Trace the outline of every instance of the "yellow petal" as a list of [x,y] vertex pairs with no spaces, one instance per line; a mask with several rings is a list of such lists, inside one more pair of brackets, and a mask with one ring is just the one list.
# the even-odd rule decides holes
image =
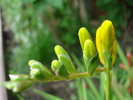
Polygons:
[[116,39],[113,44],[112,57],[112,66],[114,64],[116,60],[117,48]]
[[101,43],[101,37],[100,39],[101,35],[101,28],[100,26],[97,30],[96,35],[96,44],[97,50],[99,54],[98,53],[100,61],[102,64],[104,64],[104,60],[102,52]]
[[99,54],[100,51],[101,53],[101,44],[100,37],[101,31],[101,27],[99,27],[96,32],[96,46]]
[[114,27],[111,21],[107,20],[103,22],[101,26],[101,33],[102,31],[100,38],[101,38],[102,48],[104,50],[108,51],[108,52],[112,51],[113,45],[114,39],[115,41],[115,36]]

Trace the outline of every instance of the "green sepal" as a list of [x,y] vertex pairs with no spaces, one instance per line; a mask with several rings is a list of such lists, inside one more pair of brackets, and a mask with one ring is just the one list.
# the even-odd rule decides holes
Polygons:
[[59,59],[66,68],[67,70],[70,74],[74,74],[78,72],[76,70],[73,63],[68,55],[61,55],[60,54]]
[[30,73],[31,79],[42,80],[48,80],[49,77],[43,72],[39,69],[38,69],[32,68],[34,69],[31,69]]
[[34,69],[39,69],[41,72],[46,73],[44,74],[48,77],[50,77],[54,76],[52,73],[46,66],[39,62],[34,60],[30,60],[29,63],[29,65],[31,70]]
[[13,88],[13,92],[19,92],[27,89],[34,83],[30,80],[25,80],[27,81],[21,81],[17,82],[16,86]]
[[53,60],[51,65],[51,69],[55,72],[55,74],[63,79],[68,79],[68,72],[64,65],[59,61],[57,60]]
[[11,80],[12,81],[16,81],[29,80],[31,79],[30,75],[22,74],[9,74],[9,76]]
[[90,59],[89,60],[86,56],[85,58],[85,55],[83,56],[86,67],[88,73],[90,77],[93,76],[94,73],[97,66],[98,53],[97,55],[97,53]]
[[60,46],[58,45],[56,46],[55,47],[55,52],[60,62],[66,67],[67,71],[71,74],[77,73],[76,69],[75,69],[74,65],[66,51]]
[[83,55],[83,59],[85,64],[86,67],[87,65],[89,60],[90,59],[86,57],[84,53]]
[[16,93],[16,92],[20,92],[27,89],[28,88],[33,84],[32,80],[26,80],[22,81],[9,81],[1,83],[1,85],[5,87],[10,90],[11,90]]
[[113,70],[112,69],[112,52],[108,52],[104,50],[102,50],[103,55],[105,63],[105,67],[107,67],[107,71]]
[[0,83],[0,85],[1,85],[5,87],[10,90],[11,90],[16,86],[16,82],[14,81],[8,81]]
[[56,71],[56,75],[62,78],[63,79],[68,79],[69,78],[67,69],[65,67],[63,64],[61,64]]

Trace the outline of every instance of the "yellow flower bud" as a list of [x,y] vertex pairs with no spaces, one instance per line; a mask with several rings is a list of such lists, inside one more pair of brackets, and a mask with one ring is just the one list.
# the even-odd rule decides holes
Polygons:
[[100,60],[102,64],[104,64],[104,60],[102,52],[101,43],[101,39],[100,41],[101,37],[100,39],[101,29],[101,28],[100,26],[97,30],[96,35],[96,42],[97,52],[98,50]]
[[51,64],[51,69],[55,72],[61,64],[58,60],[53,60]]
[[112,61],[112,66],[114,64],[116,60],[117,48],[116,39],[113,44],[112,57],[113,58]]
[[112,51],[113,45],[114,39],[115,41],[115,36],[114,27],[111,21],[107,20],[103,22],[101,26],[101,32],[100,36],[101,40],[100,38],[101,42],[100,40],[102,47],[102,49],[107,51],[108,52]]
[[84,42],[88,39],[90,39],[92,42],[92,39],[89,33],[85,27],[83,27],[79,29],[79,34],[78,32],[80,43],[83,50],[84,48]]
[[46,66],[39,62],[35,60],[30,60],[28,64],[29,64],[31,70],[33,68],[38,69],[42,71],[48,75],[50,77],[54,76],[53,75],[52,73]]
[[57,56],[61,55],[62,54],[63,55],[67,55],[67,53],[60,45],[56,45],[54,49]]
[[112,65],[113,65],[116,59],[116,54],[117,50],[115,36],[114,27],[111,21],[107,20],[103,22],[101,26],[97,29],[96,36],[96,44],[99,55],[99,56],[101,63],[105,65],[105,59],[103,54],[103,50],[104,51],[108,53],[111,53],[112,55],[112,59],[111,57],[112,61]]
[[84,53],[87,58],[90,59],[96,54],[96,48],[93,42],[89,39],[87,39],[84,44]]

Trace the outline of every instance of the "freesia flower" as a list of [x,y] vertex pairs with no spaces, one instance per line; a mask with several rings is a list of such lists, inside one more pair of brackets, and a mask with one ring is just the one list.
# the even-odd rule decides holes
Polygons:
[[104,51],[108,53],[111,53],[112,57],[111,61],[112,59],[112,65],[113,65],[116,59],[116,55],[117,49],[116,45],[115,32],[114,27],[111,21],[107,20],[105,20],[102,24],[97,30],[96,35],[96,44],[99,55],[100,60],[102,64],[105,64],[105,59],[103,53]]

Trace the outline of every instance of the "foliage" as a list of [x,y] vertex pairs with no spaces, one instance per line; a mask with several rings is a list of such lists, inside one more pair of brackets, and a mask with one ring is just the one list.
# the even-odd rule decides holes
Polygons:
[[129,0],[97,0],[97,2],[96,3],[99,9],[100,10],[104,12],[105,14],[100,16],[100,17],[102,20],[107,19],[107,18],[113,22],[116,29],[116,36],[118,37],[122,36],[123,33],[124,35],[123,31],[129,31],[131,27],[129,25],[132,19],[133,14],[132,16],[133,10],[132,12],[133,6],[133,1]]
[[[34,12],[34,10],[31,5],[23,1],[23,2],[19,0],[20,1],[14,1],[14,3],[10,3],[13,1],[9,0],[7,1],[3,1],[2,4],[3,12],[3,16],[5,16],[6,24],[9,28],[13,31],[14,35],[15,48],[13,48],[13,54],[11,57],[10,65],[13,66],[14,66],[10,73],[19,73],[26,72],[30,69],[27,67],[23,67],[28,65],[25,63],[27,63],[29,59],[37,59],[42,61],[43,62],[48,63],[51,58],[53,58],[53,51],[48,47],[52,47],[54,43],[53,40],[54,40],[48,29],[44,23],[41,18],[41,15],[39,18],[39,15]],[[45,60],[44,62],[43,58],[44,60],[47,56],[48,57],[47,61]],[[49,52],[49,54],[45,53],[43,52]],[[8,4],[8,8],[7,10],[7,6]],[[17,58],[19,57],[20,59]],[[52,56],[49,56],[50,55]],[[15,67],[16,66],[18,67]]]
[[[73,44],[74,45],[78,44],[76,36],[77,30],[82,24],[83,23],[79,20],[77,12],[73,5],[75,5],[74,4],[66,0],[59,0],[56,2],[54,4],[52,0],[13,0],[15,1],[9,0],[5,0],[3,1],[2,1],[0,6],[2,7],[2,14],[6,23],[6,29],[10,30],[10,28],[13,32],[14,36],[13,55],[12,53],[10,64],[9,64],[11,68],[10,73],[21,73],[26,72],[26,74],[29,70],[28,66],[27,68],[27,63],[30,59],[34,59],[46,64],[49,65],[50,61],[55,57],[52,49],[49,48],[54,47],[55,43],[63,44],[66,48],[70,48],[71,46],[71,50],[77,52],[74,47]],[[67,27],[71,27],[71,29],[69,28]]]
[[51,100],[64,100],[60,98],[52,95],[39,90],[35,89],[33,91],[38,94],[42,96],[44,99]]

